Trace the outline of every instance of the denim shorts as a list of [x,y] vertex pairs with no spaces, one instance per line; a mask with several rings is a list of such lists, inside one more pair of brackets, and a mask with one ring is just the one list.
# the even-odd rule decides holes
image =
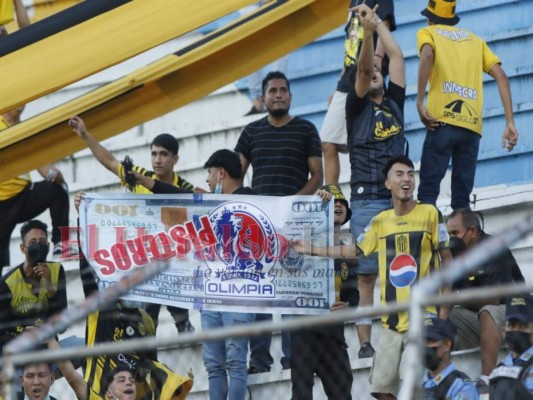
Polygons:
[[[391,199],[361,200],[358,199],[354,200],[352,198],[350,206],[352,213],[350,224],[351,232],[355,240],[364,230],[373,218],[382,211],[392,207],[392,203]],[[378,253],[374,253],[367,257],[361,254],[359,257],[359,263],[358,274],[378,274]]]

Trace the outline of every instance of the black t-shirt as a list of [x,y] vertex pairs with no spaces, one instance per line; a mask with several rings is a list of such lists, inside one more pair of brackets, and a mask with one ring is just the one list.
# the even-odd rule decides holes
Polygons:
[[355,89],[349,90],[346,105],[346,111],[349,153],[351,166],[351,185],[352,199],[367,199],[390,198],[390,193],[384,186],[385,177],[382,173],[382,169],[389,159],[395,156],[406,154],[407,141],[405,137],[403,127],[404,123],[403,110],[405,98],[405,90],[391,81],[384,100],[379,106],[367,97],[360,98],[355,94]]
[[249,124],[245,127],[234,150],[242,154],[250,163],[253,169],[252,188],[255,194],[262,195],[285,196],[295,194],[305,186],[309,178],[308,158],[313,156],[322,157],[321,142],[315,126],[311,122],[295,116],[289,123],[281,127],[274,127],[268,121],[268,116]]
[[[453,284],[453,290],[462,290],[471,288],[484,287],[505,284],[513,282],[524,282],[524,278],[514,257],[509,249],[506,249],[504,253],[489,263],[483,265],[467,277],[460,280]],[[492,236],[482,231],[480,238],[480,243]],[[506,300],[502,299],[501,303],[504,304]]]
[[[357,40],[358,42],[355,46],[356,51],[355,60],[352,55],[351,63],[346,61],[347,54],[345,53],[344,71],[337,85],[337,91],[347,93],[354,84],[355,67],[356,61],[359,55],[362,35],[362,31],[358,36],[355,31],[362,29],[359,25],[354,13],[352,12],[345,28],[346,37],[346,41]],[[366,0],[364,3],[372,8],[377,4],[379,4],[377,14],[383,21],[388,20],[390,24],[390,31],[392,32],[396,29],[396,25],[394,13],[394,4],[392,0]],[[350,7],[351,8],[363,3],[361,0],[351,0]],[[383,65],[384,69],[383,74],[384,78],[387,74],[385,68],[388,64],[388,60],[384,60]],[[374,46],[376,46],[378,38],[377,32],[374,35]],[[353,37],[357,35],[357,39]]]

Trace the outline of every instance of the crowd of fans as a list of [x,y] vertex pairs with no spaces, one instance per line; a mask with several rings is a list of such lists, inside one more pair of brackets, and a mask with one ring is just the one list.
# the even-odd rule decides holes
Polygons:
[[[289,113],[292,98],[290,82],[282,71],[269,72],[262,81],[260,99],[255,95],[250,115],[267,113],[245,126],[233,150],[216,150],[206,161],[208,192],[219,194],[282,196],[318,194],[325,201],[334,200],[334,247],[312,247],[302,239],[292,243],[294,250],[309,256],[333,257],[337,297],[330,311],[372,304],[378,276],[381,302],[409,301],[411,286],[491,236],[483,231],[483,217],[469,208],[482,129],[483,71],[495,78],[507,120],[501,144],[510,152],[517,143],[509,84],[500,61],[483,40],[467,30],[454,27],[459,21],[454,0],[431,0],[422,12],[429,24],[418,31],[417,40],[420,59],[416,108],[427,131],[421,155],[418,201],[414,199],[415,171],[404,130],[405,72],[403,53],[392,33],[396,27],[393,0],[350,1],[343,69],[320,132],[311,122]],[[428,370],[419,385],[425,399],[475,399],[490,392],[492,399],[524,399],[533,397],[533,299],[526,295],[445,306],[426,307],[426,344],[423,364]],[[47,259],[50,248],[47,225],[33,218],[50,208],[54,257],[67,251],[60,242],[59,226],[68,226],[68,190],[60,171],[51,164],[38,170],[46,180],[32,183],[27,174],[0,184],[0,210],[4,222],[0,227],[0,265],[9,265],[9,240],[16,224],[23,222],[20,248],[26,259],[0,278],[0,346],[67,306],[65,272],[60,262]],[[88,358],[83,364],[83,376],[77,373],[78,362],[26,365],[20,372],[21,398],[46,399],[56,375],[65,377],[80,399],[184,399],[192,386],[192,378],[177,374],[158,361],[155,351]],[[291,369],[292,400],[312,399],[314,376],[319,376],[328,399],[351,399],[353,378],[343,325],[282,333],[282,369]],[[126,175],[124,165],[91,135],[82,118],[75,116],[68,123],[78,137],[84,141],[96,159],[134,193],[206,193],[175,172],[179,157],[179,144],[171,134],[157,135],[150,145],[152,170],[136,166]],[[235,338],[203,344],[203,358],[208,377],[210,399],[245,399],[249,374],[269,373],[274,362],[270,351],[272,334],[249,338]],[[372,319],[355,320],[359,342],[358,358],[374,358],[370,375],[371,395],[378,399],[396,399],[405,370],[403,357],[409,326],[408,312],[383,315],[379,341],[372,340]],[[87,317],[86,345],[115,341],[155,334],[160,306],[120,301]],[[442,292],[525,281],[510,250]],[[202,311],[201,323],[204,330],[272,319],[272,314]],[[479,346],[481,350],[481,375],[474,381],[453,366],[450,352]],[[452,160],[451,215],[445,220],[436,206],[441,181]],[[351,201],[347,201],[339,186],[339,152],[349,153]],[[80,251],[80,272],[86,297],[98,289],[95,274]],[[187,309],[169,307],[179,333],[194,333]],[[19,123],[23,106],[0,116],[0,130]],[[510,355],[497,366],[498,351],[507,342]],[[353,241],[341,241],[341,227],[348,223]],[[253,169],[251,187],[243,187],[243,179],[250,165]],[[21,0],[14,0],[20,25]],[[76,210],[84,196],[81,192],[74,197]],[[60,345],[53,339],[47,346],[54,348]],[[429,80],[429,94],[423,102]]]

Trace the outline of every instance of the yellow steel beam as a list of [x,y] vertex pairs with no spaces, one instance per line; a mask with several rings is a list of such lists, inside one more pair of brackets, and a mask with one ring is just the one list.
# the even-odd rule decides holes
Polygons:
[[[0,57],[0,97],[0,114],[109,67],[239,9],[254,2],[254,0],[130,0],[117,7],[57,33]],[[52,26],[54,22],[62,23],[73,14],[58,13],[40,23]],[[16,41],[19,35],[31,38],[32,33],[38,30],[38,26],[31,26],[4,40]],[[77,8],[88,6],[80,4],[67,11],[74,14]]]
[[84,142],[75,135],[67,125],[67,119],[74,115],[82,115],[95,138],[102,140],[162,115],[202,97],[221,87],[302,46],[339,26],[344,22],[346,14],[346,0],[278,0],[259,9],[248,18],[244,17],[231,24],[216,31],[188,47],[109,84],[4,131],[0,137],[0,164],[4,178],[10,178],[49,162],[60,159],[86,147]]

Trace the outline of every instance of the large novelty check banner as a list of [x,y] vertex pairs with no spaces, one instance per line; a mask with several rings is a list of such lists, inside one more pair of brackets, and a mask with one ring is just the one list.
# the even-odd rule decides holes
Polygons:
[[146,266],[155,261],[168,260],[171,266],[167,271],[133,289],[128,299],[137,301],[158,303],[192,309],[205,309],[223,311],[262,312],[305,314],[325,312],[335,299],[333,259],[305,257],[292,251],[289,244],[290,239],[305,237],[320,237],[323,245],[331,245],[333,238],[333,222],[332,207],[315,196],[272,197],[233,195],[170,195],[88,194],[80,207],[80,220],[83,251],[98,276],[100,287],[111,285],[133,269]]

